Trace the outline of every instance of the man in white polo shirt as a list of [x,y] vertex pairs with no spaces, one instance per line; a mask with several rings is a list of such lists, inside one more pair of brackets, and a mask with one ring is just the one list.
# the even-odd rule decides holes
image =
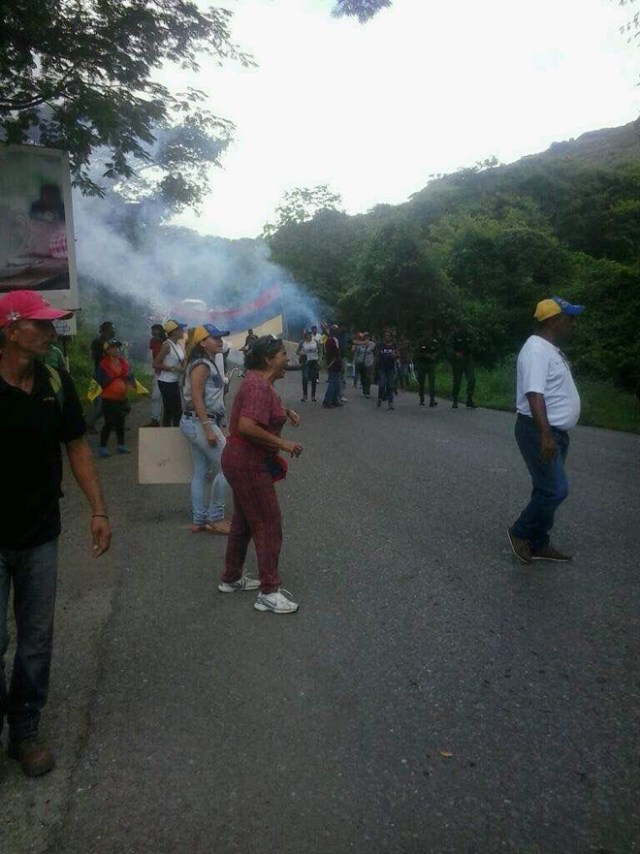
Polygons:
[[576,316],[584,311],[584,306],[573,305],[558,296],[538,302],[534,315],[538,327],[525,343],[517,358],[517,414],[515,437],[532,479],[533,489],[529,503],[507,533],[513,554],[522,562],[528,564],[536,560],[569,561],[573,558],[552,546],[549,537],[554,521],[555,511],[568,495],[568,483],[564,466],[569,446],[569,431],[577,424],[580,414],[580,399],[567,360],[558,345],[570,336]]

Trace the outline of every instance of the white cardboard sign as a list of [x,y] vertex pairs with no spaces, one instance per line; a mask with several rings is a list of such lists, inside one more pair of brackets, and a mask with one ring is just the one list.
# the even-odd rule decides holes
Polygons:
[[188,440],[177,427],[139,428],[138,483],[143,484],[167,484],[190,483],[193,472],[193,465]]

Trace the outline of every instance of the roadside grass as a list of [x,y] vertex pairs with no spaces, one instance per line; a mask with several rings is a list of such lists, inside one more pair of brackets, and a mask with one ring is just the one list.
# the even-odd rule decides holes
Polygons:
[[[581,399],[582,407],[580,425],[591,426],[640,434],[640,403],[634,394],[616,387],[609,383],[578,377],[576,381]],[[476,388],[473,399],[482,407],[506,411],[515,411],[515,358],[493,369],[476,368]],[[451,400],[452,382],[451,368],[445,363],[439,363],[436,367],[436,396]],[[464,403],[466,386],[463,379],[461,402]],[[412,384],[413,389],[417,392],[417,384]]]

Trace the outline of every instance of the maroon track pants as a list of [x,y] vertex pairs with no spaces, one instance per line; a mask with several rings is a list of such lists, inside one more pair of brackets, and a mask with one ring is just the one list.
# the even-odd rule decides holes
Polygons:
[[278,564],[282,541],[282,531],[281,514],[273,481],[265,466],[262,453],[254,449],[227,443],[222,455],[221,464],[223,472],[233,492],[234,510],[225,558],[225,566],[222,580],[227,583],[233,582],[241,576],[249,542],[253,539],[256,551],[262,593],[272,593],[280,587],[281,582],[278,572]]

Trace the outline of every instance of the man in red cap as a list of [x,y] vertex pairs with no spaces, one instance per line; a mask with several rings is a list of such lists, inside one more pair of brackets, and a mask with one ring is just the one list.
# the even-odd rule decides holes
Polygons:
[[[52,648],[57,569],[57,542],[60,531],[59,499],[61,495],[62,465],[61,443],[65,445],[69,465],[90,506],[91,514],[90,528],[93,556],[97,557],[109,548],[111,533],[107,511],[89,447],[84,440],[85,426],[81,405],[72,380],[66,372],[49,368],[41,360],[56,335],[52,320],[72,317],[72,313],[54,308],[36,292],[14,291],[0,297],[0,470],[11,491],[11,500],[5,502],[0,519],[0,731],[6,715],[9,727],[8,755],[19,762],[27,776],[40,776],[55,766],[53,754],[38,738],[40,716],[47,699]],[[9,687],[5,677],[4,657],[8,644],[7,617],[9,590],[12,583],[18,643]]]
[[581,403],[568,363],[558,345],[570,336],[576,317],[583,312],[584,306],[574,305],[559,297],[539,301],[534,314],[538,326],[522,347],[517,359],[517,416],[515,428],[516,441],[532,479],[533,488],[530,501],[508,532],[509,543],[514,554],[522,563],[529,564],[537,560],[560,562],[570,561],[572,557],[554,547],[549,540],[556,510],[568,495],[568,482],[564,466],[569,447],[569,432],[579,421]]

